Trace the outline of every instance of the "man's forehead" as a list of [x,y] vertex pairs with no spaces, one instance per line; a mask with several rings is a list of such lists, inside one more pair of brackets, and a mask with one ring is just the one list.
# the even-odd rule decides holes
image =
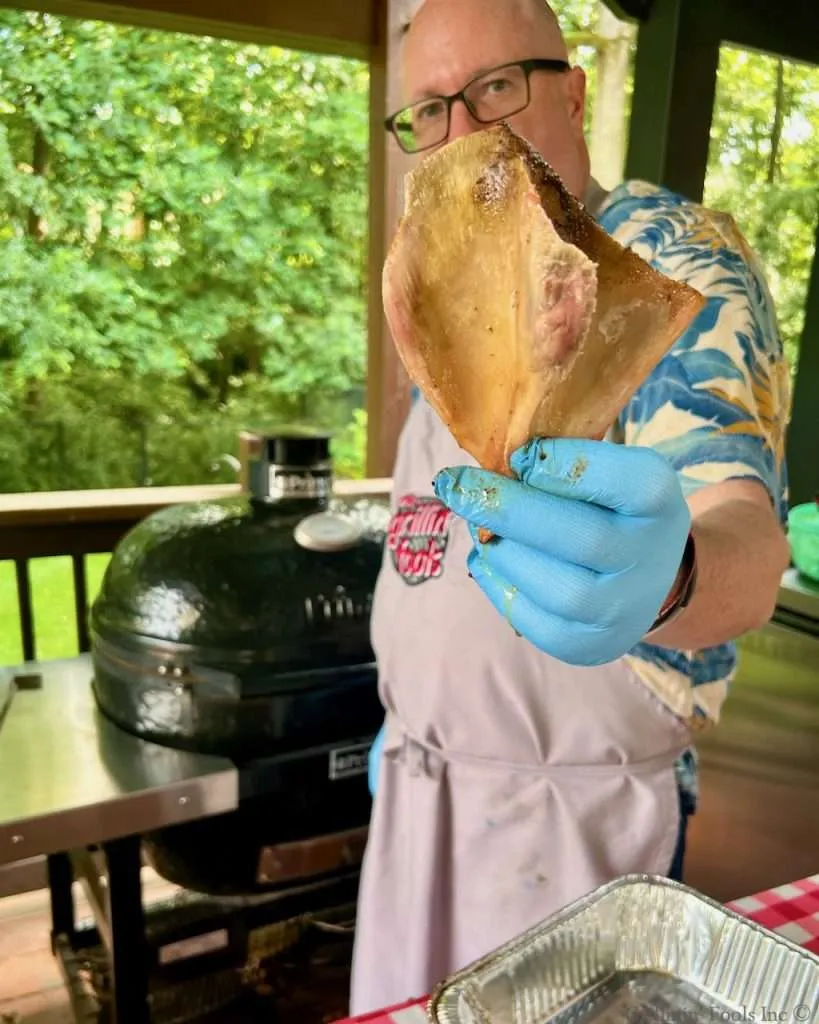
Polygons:
[[506,62],[533,57],[567,58],[565,46],[556,18],[544,0],[408,0],[402,32],[403,42],[401,59],[404,100],[414,101],[429,95],[461,88],[469,79]]
[[[550,3],[545,0],[496,0],[496,6],[505,16],[508,12],[509,7],[515,8],[511,13],[526,17],[527,16],[536,18],[543,17],[560,32],[559,21]],[[406,35],[420,11],[427,4],[428,0],[404,0],[401,11],[399,30],[401,36]]]

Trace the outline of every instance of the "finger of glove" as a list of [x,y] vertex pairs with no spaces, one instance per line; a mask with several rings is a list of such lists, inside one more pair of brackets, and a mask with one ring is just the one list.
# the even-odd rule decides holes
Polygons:
[[610,577],[506,539],[500,539],[488,544],[480,544],[477,527],[469,526],[482,566],[491,569],[539,608],[548,613],[570,621],[594,625],[610,625],[616,618],[618,611],[618,598],[612,597],[606,583]]
[[514,630],[540,650],[566,663],[581,666],[595,666],[614,660],[625,652],[613,647],[612,633],[584,623],[571,622],[537,607],[498,572],[486,565],[474,549],[467,560],[470,572],[493,606],[508,622]]
[[656,517],[672,504],[682,501],[682,492],[673,467],[662,455],[648,448],[577,439],[548,439],[532,441],[517,451],[510,458],[510,466],[520,479],[531,486],[554,495],[589,502],[626,515],[641,517]]
[[547,553],[559,560],[583,566],[597,572],[614,572],[633,564],[639,555],[637,531],[619,529],[621,517],[610,511],[591,504],[549,494],[515,480],[472,467],[457,467],[440,471],[434,483],[437,497],[456,514],[475,526],[487,529],[495,536],[512,540],[524,546]]

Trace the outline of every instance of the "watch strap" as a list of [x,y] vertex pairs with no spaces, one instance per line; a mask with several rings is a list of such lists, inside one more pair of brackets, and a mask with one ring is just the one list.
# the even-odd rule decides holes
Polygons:
[[674,592],[661,608],[647,635],[649,636],[678,617],[690,603],[695,590],[697,578],[697,566],[696,547],[693,534],[689,532],[677,577],[678,585],[674,588]]

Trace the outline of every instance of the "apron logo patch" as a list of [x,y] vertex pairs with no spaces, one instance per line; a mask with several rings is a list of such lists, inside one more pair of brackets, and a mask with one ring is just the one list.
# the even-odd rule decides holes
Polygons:
[[408,585],[417,585],[427,580],[439,578],[443,571],[443,557],[447,546],[450,523],[454,514],[436,498],[405,495],[401,500],[388,528],[387,543],[395,569]]

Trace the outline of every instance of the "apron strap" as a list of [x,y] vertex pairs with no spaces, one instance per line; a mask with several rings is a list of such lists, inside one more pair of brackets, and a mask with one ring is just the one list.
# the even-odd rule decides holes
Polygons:
[[386,744],[384,756],[405,765],[412,776],[423,776],[439,779],[446,764],[456,764],[480,768],[490,771],[525,774],[546,778],[611,777],[652,774],[670,766],[690,747],[689,743],[680,742],[664,751],[645,759],[608,764],[532,764],[500,760],[447,750],[420,739],[412,733],[394,712],[389,712],[389,718],[400,733],[400,745]]

